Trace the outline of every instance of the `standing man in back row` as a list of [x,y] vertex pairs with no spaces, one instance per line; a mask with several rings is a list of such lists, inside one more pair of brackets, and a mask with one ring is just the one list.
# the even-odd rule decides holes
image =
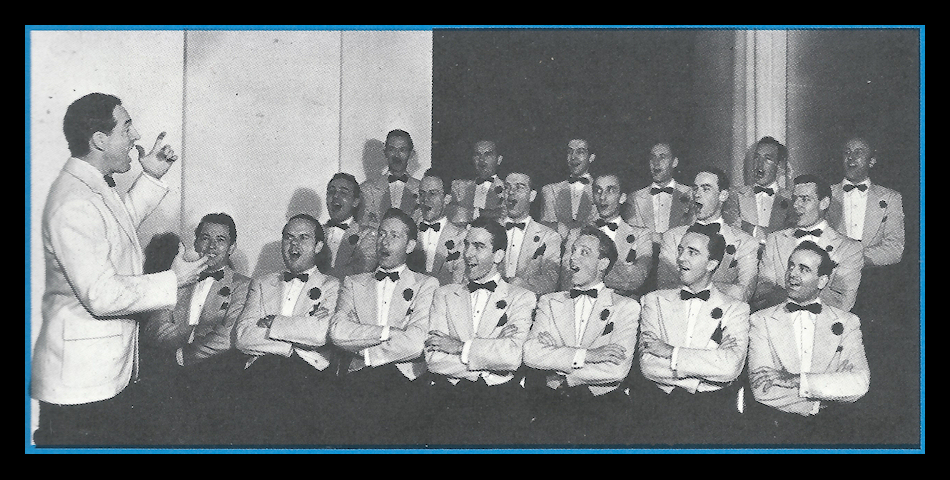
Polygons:
[[569,141],[567,155],[567,164],[569,171],[569,177],[563,181],[546,185],[541,189],[542,204],[541,223],[557,232],[561,238],[566,238],[571,229],[585,226],[596,214],[593,207],[592,194],[592,186],[593,180],[589,172],[590,167],[597,156],[591,152],[590,144],[586,139],[576,138]]
[[407,170],[414,148],[411,136],[408,132],[399,129],[390,131],[387,135],[384,150],[384,155],[388,164],[387,174],[377,179],[364,181],[360,186],[362,192],[363,206],[361,223],[377,228],[384,213],[390,208],[398,208],[411,215],[416,208],[418,201],[418,191],[420,180],[409,176]]

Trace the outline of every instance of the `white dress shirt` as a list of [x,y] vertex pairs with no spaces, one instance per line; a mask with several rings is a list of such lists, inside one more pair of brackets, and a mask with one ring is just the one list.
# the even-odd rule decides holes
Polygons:
[[[447,217],[445,215],[434,223],[440,224],[439,231],[435,231],[431,228],[423,232],[420,231],[422,247],[426,257],[426,271],[431,272],[433,268],[437,249],[438,249],[439,241],[441,234],[445,229],[447,222]],[[430,223],[424,220],[421,222]]]
[[[530,215],[517,222],[526,224],[524,229],[514,228],[507,230],[508,238],[508,245],[506,250],[505,263],[505,275],[508,279],[516,276],[520,251],[522,246],[526,231],[532,220]],[[509,218],[506,218],[503,224],[515,221]]]
[[[582,368],[585,364],[587,348],[580,348],[596,299],[584,295],[580,295],[573,299],[574,315],[575,337],[576,341],[574,347],[578,347],[573,358],[572,364],[573,368]],[[586,288],[582,287],[573,287],[583,290],[596,289],[599,297],[604,287],[604,282],[600,282],[595,285]]]
[[571,194],[572,220],[577,218],[580,202],[584,192],[585,188],[592,184],[591,174],[587,173],[577,178],[586,178],[588,181],[587,185],[581,182],[569,183]]
[[491,177],[492,182],[476,183],[474,193],[473,203],[474,209],[474,219],[479,216],[481,209],[485,208],[487,202],[488,194],[494,186],[494,182],[498,179],[496,174]]
[[[472,318],[473,332],[477,334],[482,315],[487,308],[489,299],[492,293],[483,289],[479,289],[474,292],[470,292],[470,296],[472,308]],[[513,378],[513,374],[499,375],[489,371],[485,371],[480,373],[486,384],[491,386],[505,383]],[[468,365],[469,361],[469,356],[472,340],[464,341],[460,359],[463,364]],[[501,281],[501,276],[498,272],[493,275],[480,280],[476,280],[477,283],[485,283],[493,281],[498,285]],[[459,379],[450,379],[453,384],[457,384]]]
[[[652,199],[655,227],[655,233],[665,233],[669,228],[669,219],[673,196],[664,192],[653,195],[651,194]],[[650,188],[674,188],[675,193],[675,181],[671,179],[667,185],[662,185],[652,184]]]
[[[330,249],[331,259],[331,265],[335,264],[336,260],[336,255],[341,244],[346,230],[336,226],[334,226],[326,229],[327,240],[328,248]],[[349,227],[353,222],[353,217],[351,216],[340,223],[346,223]]]
[[610,229],[607,225],[598,228],[603,232],[613,241],[616,243],[616,236],[621,222],[623,222],[622,218],[618,215],[611,219],[604,219],[608,223],[617,223],[618,229],[614,230]]
[[778,184],[774,180],[771,184],[764,187],[773,189],[773,194],[769,195],[764,192],[755,193],[756,206],[757,210],[757,223],[752,234],[758,238],[762,229],[768,227],[775,198],[775,194],[778,190]]
[[[384,327],[380,336],[380,341],[384,341],[388,340],[390,333],[390,327],[388,323],[390,307],[392,302],[392,297],[397,283],[388,277],[384,277],[381,281],[376,281],[376,299],[377,325]],[[388,270],[381,268],[377,270],[387,273],[396,272],[402,276],[407,266],[403,264],[394,269]],[[367,366],[374,366],[369,355],[370,351],[369,348],[362,350],[363,360]]]
[[[799,376],[800,380],[799,395],[804,398],[808,398],[807,392],[808,390],[807,373],[810,373],[814,346],[815,326],[816,314],[805,310],[801,310],[791,314],[793,321],[793,328],[797,350],[799,354],[800,364]],[[821,405],[816,402],[813,408],[812,414],[817,413]],[[805,302],[805,304],[814,303],[821,303],[818,298],[813,302]]]
[[[293,278],[290,282],[283,282],[283,293],[280,316],[293,316],[294,309],[297,301],[306,283],[297,278]],[[291,351],[297,355],[315,368],[318,368],[318,360],[315,356],[317,353],[305,350],[300,350],[295,347]],[[307,273],[311,279],[316,275],[321,275],[315,265],[309,269],[301,273]]]
[[397,208],[401,205],[401,201],[405,188],[405,183],[400,180],[396,180],[398,181],[388,183],[388,186],[391,198],[391,206]]
[[[677,367],[678,355],[681,348],[709,349],[708,341],[694,347],[692,345],[695,326],[699,312],[706,301],[696,298],[686,300],[687,304],[687,328],[683,345],[679,346],[673,346],[673,351],[671,357],[671,370],[676,371]],[[714,391],[720,388],[700,381],[697,387],[697,391],[701,392]],[[711,289],[712,282],[705,287],[694,291],[688,287],[682,287],[682,289],[695,293]]]
[[[845,235],[855,240],[861,241],[863,237],[863,232],[868,194],[868,190],[862,191],[856,188],[848,192],[843,192],[843,213],[846,229]],[[870,183],[869,178],[854,185],[866,185],[870,188]],[[844,179],[842,186],[852,184]]]

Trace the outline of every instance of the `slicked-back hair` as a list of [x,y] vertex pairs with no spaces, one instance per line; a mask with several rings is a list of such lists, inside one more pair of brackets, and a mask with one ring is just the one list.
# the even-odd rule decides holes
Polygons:
[[721,263],[721,262],[724,257],[726,246],[726,242],[723,236],[719,233],[711,234],[705,230],[701,224],[694,223],[686,231],[686,233],[697,233],[709,237],[708,247],[710,259]]
[[361,193],[359,184],[356,179],[353,175],[345,172],[336,172],[331,178],[328,184],[337,179],[343,179],[348,181],[352,183],[354,187],[353,189],[355,198],[361,198]]
[[792,250],[793,255],[796,251],[803,250],[810,251],[816,253],[821,258],[817,272],[819,276],[831,276],[835,267],[837,266],[837,263],[832,260],[829,253],[814,242],[809,240],[807,240],[802,242]]
[[[618,173],[615,169],[607,167],[598,167],[593,169],[592,176],[595,181],[601,177],[614,176],[618,181],[618,186],[621,193],[626,193],[626,182],[623,176]],[[598,163],[593,164],[598,166]]]
[[794,181],[794,185],[813,183],[816,185],[816,191],[819,201],[825,198],[831,198],[831,185],[822,180],[817,176],[813,174],[804,174],[796,177]]
[[386,219],[394,218],[399,220],[407,226],[407,235],[409,240],[416,240],[418,236],[417,226],[410,216],[399,208],[390,207],[383,215],[380,221],[380,226]]
[[470,228],[482,228],[488,231],[492,238],[492,251],[494,252],[500,250],[505,251],[507,247],[507,233],[504,226],[492,219],[486,217],[480,216],[470,222]]
[[730,181],[728,177],[723,170],[717,167],[708,165],[698,168],[695,175],[699,175],[701,173],[708,173],[716,176],[718,185],[720,191],[727,190],[730,188]]
[[121,100],[116,96],[100,93],[91,93],[75,101],[67,108],[63,122],[63,129],[71,155],[78,158],[90,153],[89,141],[94,133],[99,132],[111,134],[117,123],[113,113],[116,106],[121,105]]
[[225,213],[210,213],[203,216],[195,230],[195,239],[199,237],[202,227],[208,223],[223,225],[227,227],[229,231],[231,239],[230,244],[233,245],[236,241],[237,232],[236,231],[236,225],[232,217]]
[[316,241],[321,242],[325,242],[326,239],[324,229],[318,220],[309,214],[304,213],[300,213],[294,215],[288,219],[282,231],[282,234],[286,232],[286,226],[292,221],[296,219],[302,219],[311,223],[314,227]]
[[768,145],[773,145],[777,147],[778,157],[775,162],[780,165],[784,165],[788,158],[788,154],[787,147],[780,142],[776,139],[770,136],[765,136],[758,141],[756,145],[757,150],[759,146]]
[[604,273],[605,277],[609,273],[616,262],[619,254],[615,244],[606,233],[590,224],[581,228],[578,238],[587,235],[597,238],[599,242],[598,253],[598,258],[607,258],[609,262],[608,266]]
[[427,169],[422,178],[429,177],[436,178],[440,180],[442,184],[442,189],[444,194],[450,193],[450,187],[447,183],[447,177],[440,171],[434,168]]
[[400,129],[395,129],[388,132],[386,139],[385,144],[388,144],[391,138],[401,136],[406,138],[410,148],[410,150],[414,150],[413,143],[411,136],[408,132]]

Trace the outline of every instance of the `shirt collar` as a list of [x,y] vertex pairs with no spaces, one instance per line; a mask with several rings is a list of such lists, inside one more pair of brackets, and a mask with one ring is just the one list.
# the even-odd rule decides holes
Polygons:
[[484,279],[480,280],[471,280],[477,283],[486,283],[492,281],[493,281],[498,285],[502,282],[501,273],[496,271],[494,274]]
[[[762,187],[766,188],[770,188],[774,191],[776,191],[778,190],[778,186],[777,181],[774,180],[768,185]],[[754,184],[757,185],[759,184]]]
[[693,289],[688,286],[684,285],[681,288],[691,293],[695,293],[705,291],[703,290],[708,290],[712,293],[712,281],[710,281],[706,286],[694,291]]
[[401,275],[403,271],[404,271],[406,267],[405,263],[402,264],[392,269],[385,269],[381,267],[380,267],[376,270],[386,273],[396,272],[400,274]]
[[723,226],[723,219],[721,215],[714,220],[713,220],[706,222],[702,222],[704,221],[697,220],[696,223],[703,225],[707,225],[715,223],[721,225],[719,226]]
[[[526,215],[522,221],[525,223],[525,229],[531,223],[532,219],[530,215]],[[506,216],[503,225],[506,223],[511,222],[517,222],[517,221],[511,218]]]
[[584,288],[580,286],[572,286],[572,288],[577,289],[582,289],[586,290],[591,289],[595,289],[599,294],[605,287],[605,285],[603,281],[601,281],[587,288]]
[[798,229],[807,230],[821,229],[824,233],[828,228],[828,224],[826,219],[822,219],[818,221],[818,222],[811,226],[805,227],[797,227]]
[[665,187],[675,188],[676,183],[674,179],[670,178],[672,179],[665,185],[659,185],[655,183],[655,182],[651,184],[651,187],[656,188],[667,188]]

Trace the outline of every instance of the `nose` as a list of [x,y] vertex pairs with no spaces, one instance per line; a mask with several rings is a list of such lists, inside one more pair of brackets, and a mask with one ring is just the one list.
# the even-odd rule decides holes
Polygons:
[[133,142],[137,141],[141,138],[139,134],[135,128],[131,126],[130,131],[130,135]]

